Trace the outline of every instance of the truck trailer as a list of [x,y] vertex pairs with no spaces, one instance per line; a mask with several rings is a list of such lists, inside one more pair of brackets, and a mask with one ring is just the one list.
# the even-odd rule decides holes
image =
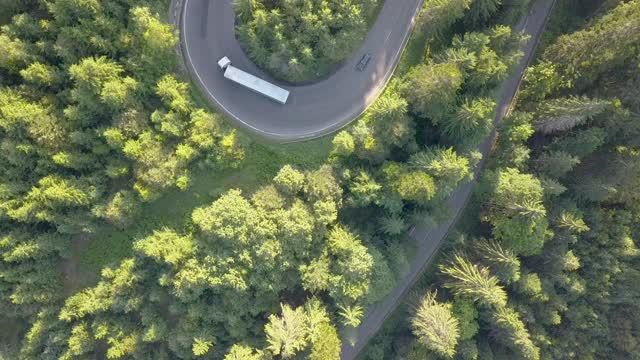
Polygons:
[[285,104],[290,93],[286,90],[231,65],[231,61],[226,56],[218,61],[218,65],[224,72],[224,77],[249,89],[254,91],[282,104]]

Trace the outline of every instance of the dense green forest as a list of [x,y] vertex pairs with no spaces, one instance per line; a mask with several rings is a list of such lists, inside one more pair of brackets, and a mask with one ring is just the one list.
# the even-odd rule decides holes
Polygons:
[[257,64],[267,70],[276,77],[292,82],[308,81],[325,76],[343,61],[350,57],[362,43],[370,25],[377,15],[378,5],[382,4],[384,0],[314,0],[292,1],[240,0],[234,0],[237,22],[237,35],[250,58]]
[[[640,273],[639,226],[640,156],[638,139],[640,134],[640,103],[636,94],[640,84],[640,1],[593,3],[577,14],[574,1],[560,1],[549,30],[563,35],[545,44],[536,62],[526,74],[516,109],[499,129],[499,139],[487,170],[483,174],[464,221],[450,237],[448,248],[423,283],[423,290],[411,298],[408,313],[370,347],[367,358],[446,359],[637,359],[640,353],[638,320],[640,316]],[[573,14],[573,20],[567,23],[568,14]]]
[[[194,359],[339,359],[341,343],[348,342],[371,306],[384,298],[410,266],[414,246],[405,235],[416,222],[434,226],[449,218],[447,198],[461,184],[471,180],[482,155],[475,149],[491,133],[500,86],[520,59],[525,38],[510,28],[528,10],[526,0],[426,0],[398,70],[386,90],[364,115],[332,138],[329,151],[317,143],[302,143],[297,151],[315,153],[309,160],[292,156],[264,157],[288,151],[284,145],[264,145],[233,129],[224,117],[206,108],[177,67],[176,33],[163,21],[169,2],[161,0],[0,0],[0,110],[0,345],[0,359]],[[500,127],[497,144],[460,228],[451,235],[441,261],[400,325],[370,346],[367,358],[554,359],[633,358],[639,353],[640,282],[636,244],[638,236],[640,173],[638,89],[640,85],[640,1],[592,1],[579,13],[574,0],[559,0],[556,17],[571,14],[570,21],[552,21],[536,63],[526,73],[516,110]],[[310,47],[327,27],[347,32],[328,41],[360,41],[376,2],[275,2],[237,1],[238,16],[245,18],[247,35],[257,23],[272,29],[301,26],[294,22],[278,25],[279,7],[294,19],[312,19],[316,11],[355,17],[349,25],[316,23],[318,32],[305,37],[289,30],[282,32],[310,42],[298,49],[281,36],[280,47],[313,55],[307,75],[338,59],[321,59],[330,53]],[[90,283],[70,284],[68,266],[80,244],[102,242],[110,248],[114,231],[130,234],[127,253],[109,260]],[[279,53],[278,62],[300,55]]]

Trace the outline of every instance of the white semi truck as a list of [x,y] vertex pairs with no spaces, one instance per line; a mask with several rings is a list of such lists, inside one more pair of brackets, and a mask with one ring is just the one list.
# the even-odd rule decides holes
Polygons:
[[289,91],[268,82],[231,65],[231,61],[226,56],[218,61],[218,65],[224,72],[224,77],[247,88],[263,95],[282,104],[285,104],[289,96]]

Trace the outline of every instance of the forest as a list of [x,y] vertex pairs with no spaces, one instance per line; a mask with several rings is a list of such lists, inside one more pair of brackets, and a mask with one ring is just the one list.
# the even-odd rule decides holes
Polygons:
[[361,44],[383,0],[314,0],[292,1],[240,0],[235,0],[237,36],[250,58],[258,65],[265,69],[274,76],[293,83],[308,81],[320,78],[329,74],[343,61],[349,58]]
[[[365,359],[635,359],[640,355],[640,227],[640,0],[558,0],[531,66],[526,70],[513,111],[498,127],[498,141],[487,159],[477,149],[493,130],[501,85],[522,58],[527,37],[512,29],[532,5],[522,0],[425,0],[399,67],[385,91],[360,118],[330,138],[290,146],[267,144],[239,130],[207,104],[180,68],[175,49],[179,34],[167,23],[168,0],[0,0],[0,255],[0,359],[339,359],[341,344],[352,342],[356,327],[409,270],[415,245],[407,235],[415,224],[434,227],[452,216],[447,199],[461,185],[472,181],[482,159],[485,164],[463,216],[419,284],[361,356]],[[236,0],[239,36],[256,64],[289,81],[304,81],[330,71],[357,48],[382,1],[276,1]],[[114,252],[84,267],[82,247],[101,246]],[[78,281],[72,274],[91,270],[94,274]]]
[[413,294],[405,310],[385,333],[380,335],[369,348],[366,358],[444,359],[637,359],[640,351],[637,323],[640,312],[640,271],[638,191],[640,187],[640,156],[638,138],[640,134],[640,105],[637,94],[640,87],[640,62],[637,31],[640,27],[640,2],[593,2],[583,13],[572,13],[577,2],[560,2],[549,28],[556,35],[544,42],[535,62],[527,72],[514,111],[499,128],[499,139],[491,159],[480,180],[464,220],[450,236],[446,249],[422,282],[421,290]]

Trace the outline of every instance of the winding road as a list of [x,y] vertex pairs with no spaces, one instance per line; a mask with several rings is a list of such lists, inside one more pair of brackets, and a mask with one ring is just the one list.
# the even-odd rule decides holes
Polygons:
[[[314,84],[292,87],[275,81],[256,67],[246,56],[234,36],[234,14],[231,0],[172,0],[170,15],[172,23],[180,29],[181,43],[179,48],[188,71],[213,104],[241,126],[267,138],[282,142],[298,141],[323,136],[344,126],[361,114],[380,94],[391,77],[413,27],[415,17],[424,0],[386,0],[377,20],[359,51],[332,76]],[[424,272],[445,237],[464,209],[476,179],[459,186],[452,194],[448,201],[453,214],[448,221],[434,228],[418,226],[412,229],[409,235],[417,245],[417,250],[410,270],[383,301],[369,308],[367,316],[356,330],[353,345],[344,340],[341,351],[341,360],[353,360],[382,326]],[[475,179],[479,175],[497,137],[496,127],[509,112],[525,70],[534,54],[541,34],[556,0],[536,0],[529,13],[515,28],[531,36],[522,49],[524,56],[512,74],[502,85],[492,133],[478,148],[484,158],[475,169]],[[282,106],[225,79],[215,62],[223,56],[228,56],[236,66],[275,83],[291,91],[290,102]],[[362,54],[368,52],[374,56],[365,72],[356,72],[355,67]]]
[[478,148],[484,157],[474,171],[474,180],[460,185],[452,194],[447,201],[453,213],[449,220],[439,226],[430,229],[423,226],[418,226],[412,229],[409,235],[417,244],[417,249],[410,271],[400,280],[384,300],[368,309],[367,316],[356,330],[354,346],[344,340],[341,351],[341,360],[354,360],[369,341],[378,331],[401,302],[430,264],[432,258],[437,252],[442,242],[463,211],[471,193],[472,188],[490,153],[497,137],[496,127],[510,111],[525,71],[532,58],[551,11],[555,4],[556,0],[537,0],[532,6],[528,15],[517,25],[515,29],[531,36],[522,49],[524,56],[509,78],[504,81],[500,90],[500,98],[493,123],[493,130],[487,139]]
[[[424,0],[387,0],[360,49],[341,67],[329,77],[318,82],[301,86],[291,86],[275,80],[255,66],[242,50],[235,36],[233,0],[173,0],[170,12],[171,21],[180,31],[180,49],[186,66],[194,81],[213,104],[237,124],[257,134],[275,141],[290,142],[316,138],[331,133],[344,126],[360,115],[380,95],[393,73],[412,30],[415,18]],[[286,105],[280,105],[224,78],[216,63],[223,56],[229,57],[233,65],[274,83],[290,91],[291,95]],[[355,68],[363,53],[369,53],[373,56],[365,71],[359,72]]]

